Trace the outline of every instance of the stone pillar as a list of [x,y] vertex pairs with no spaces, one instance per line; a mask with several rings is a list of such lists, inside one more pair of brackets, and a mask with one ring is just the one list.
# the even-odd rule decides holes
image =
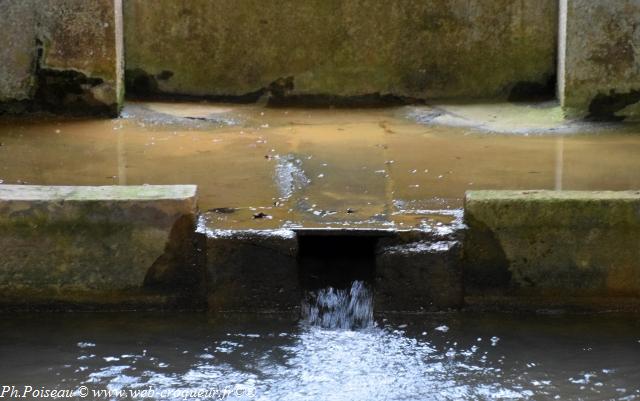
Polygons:
[[121,107],[124,93],[123,78],[122,0],[0,0],[0,17],[7,22],[0,43],[0,62],[5,67],[0,73],[0,112],[51,111],[56,113],[117,115]]
[[594,119],[618,120],[640,116],[640,0],[560,0],[558,79],[558,96],[565,111],[569,117],[586,117]]
[[6,108],[10,107],[17,110],[22,108],[21,104],[31,97],[34,85],[33,72],[35,60],[35,53],[34,48],[36,23],[32,0],[0,0],[0,18],[3,22],[2,35],[0,35],[0,75],[0,101]]

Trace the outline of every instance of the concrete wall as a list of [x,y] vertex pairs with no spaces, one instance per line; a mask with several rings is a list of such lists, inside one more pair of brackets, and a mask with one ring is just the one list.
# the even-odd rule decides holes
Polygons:
[[0,111],[16,112],[45,110],[57,112],[117,114],[123,98],[122,29],[122,0],[0,0],[0,17],[5,23],[3,27],[4,34],[0,39],[0,63],[4,66],[0,73]]
[[565,304],[570,301],[583,305],[604,300],[617,306],[623,305],[622,298],[640,300],[640,191],[614,192],[547,191],[469,191],[465,200],[465,222],[468,227],[464,248],[464,264],[465,286],[468,295],[487,300],[494,296],[512,296],[522,300],[531,299],[530,304],[539,307],[555,302]]
[[[374,232],[259,230],[231,231],[213,230],[200,223],[196,232],[196,187],[188,186],[47,187],[0,184],[0,308],[121,309],[125,308],[204,307],[208,301],[209,311],[288,311],[297,309],[305,290],[325,285],[318,269],[350,260],[347,269],[354,269],[352,255],[362,251],[355,239],[370,238],[371,252],[354,273],[373,281],[376,311],[423,311],[456,308],[462,306],[507,309],[538,309],[553,306],[605,309],[640,308],[640,191],[604,192],[555,191],[468,191],[465,204],[465,232],[454,230],[423,232]],[[314,242],[318,247],[301,251],[301,235],[342,237],[346,259],[332,259],[338,243],[327,253],[323,242]],[[341,270],[335,280],[342,280],[349,275]]]
[[36,54],[35,48],[36,28],[36,17],[33,6],[33,0],[0,0],[0,19],[4,21],[2,29],[3,33],[0,37],[0,79],[0,102],[13,101],[21,101],[31,98],[35,82],[34,70]]
[[204,286],[204,272],[199,271],[194,244],[196,205],[196,186],[154,186],[64,187],[0,185],[0,247],[2,254],[0,261],[0,307],[63,308],[90,308],[163,307],[187,302],[190,306],[199,301],[197,288]]
[[515,97],[547,91],[552,93],[556,68],[557,0],[312,0],[306,1],[212,0],[129,0],[125,2],[125,41],[128,90],[139,95],[152,95],[158,93],[223,96],[245,96],[251,100],[270,88],[275,97],[303,95],[358,96],[376,94],[420,98],[476,98]]
[[640,0],[617,0],[613,1],[597,0],[561,0],[558,86],[559,98],[569,116],[601,118],[609,119],[640,115]]

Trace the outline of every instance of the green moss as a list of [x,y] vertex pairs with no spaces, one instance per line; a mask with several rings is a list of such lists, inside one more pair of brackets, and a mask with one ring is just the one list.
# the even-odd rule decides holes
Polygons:
[[52,238],[63,238],[68,235],[81,236],[86,235],[92,238],[106,237],[115,235],[129,237],[134,227],[131,223],[113,222],[108,220],[100,221],[93,221],[88,217],[75,218],[67,220],[51,219],[44,213],[38,213],[30,216],[7,219],[0,219],[0,229],[4,232],[27,237],[32,236],[46,236]]

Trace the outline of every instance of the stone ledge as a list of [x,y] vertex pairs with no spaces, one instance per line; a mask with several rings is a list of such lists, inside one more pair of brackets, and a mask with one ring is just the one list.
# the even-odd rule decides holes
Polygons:
[[546,297],[570,300],[609,298],[640,298],[640,191],[604,192],[558,191],[469,191],[465,196],[465,223],[469,227],[465,237],[464,254],[465,289],[470,296],[481,297],[497,296]]
[[7,306],[61,304],[70,305],[94,304],[116,309],[119,305],[164,306],[169,303],[179,303],[180,294],[186,294],[185,301],[191,304],[198,301],[198,289],[204,282],[195,251],[196,186],[62,187],[0,185],[0,246],[4,255],[0,263],[0,304]]
[[123,201],[164,200],[195,200],[197,189],[196,185],[152,185],[130,186],[51,186],[25,185],[0,185],[0,201],[15,201],[19,200],[32,201],[87,201],[96,200],[100,201],[113,200]]

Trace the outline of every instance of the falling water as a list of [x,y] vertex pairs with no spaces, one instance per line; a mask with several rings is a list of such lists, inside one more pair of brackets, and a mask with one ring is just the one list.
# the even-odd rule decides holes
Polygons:
[[302,311],[303,322],[308,325],[334,329],[360,329],[374,326],[373,315],[373,294],[371,288],[362,281],[354,281],[349,289],[337,289],[329,287],[309,292],[303,300]]

